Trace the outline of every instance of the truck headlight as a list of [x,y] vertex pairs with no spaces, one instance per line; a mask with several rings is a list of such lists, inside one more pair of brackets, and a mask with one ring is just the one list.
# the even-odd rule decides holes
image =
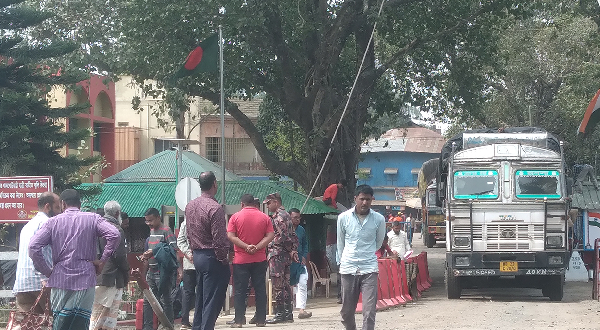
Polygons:
[[470,258],[467,256],[458,256],[456,257],[455,258],[455,266],[469,266],[470,264]]
[[470,245],[470,237],[466,236],[458,236],[454,237],[454,246],[459,247],[469,247]]
[[563,241],[562,236],[547,236],[546,239],[546,245],[550,247],[562,247],[563,245]]
[[548,259],[548,264],[551,265],[559,265],[563,264],[563,260],[562,256],[549,256]]

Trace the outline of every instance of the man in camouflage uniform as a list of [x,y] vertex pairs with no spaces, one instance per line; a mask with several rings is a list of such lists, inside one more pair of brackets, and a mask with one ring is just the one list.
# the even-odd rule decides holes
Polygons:
[[269,243],[268,250],[268,256],[269,272],[275,296],[276,304],[276,314],[274,318],[266,321],[266,323],[273,324],[285,322],[293,322],[292,291],[290,284],[290,268],[292,261],[299,262],[297,253],[298,241],[290,216],[282,206],[280,193],[274,193],[267,196],[263,203],[267,204],[267,208],[272,214],[271,218],[274,230],[274,239]]

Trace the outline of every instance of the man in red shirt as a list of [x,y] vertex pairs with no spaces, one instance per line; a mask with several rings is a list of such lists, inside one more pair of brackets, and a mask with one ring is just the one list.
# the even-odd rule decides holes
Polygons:
[[334,208],[338,209],[337,202],[336,202],[338,191],[343,188],[347,185],[347,181],[345,179],[341,179],[338,183],[332,184],[327,188],[326,189],[323,195],[323,201],[326,205],[330,205]]
[[267,302],[265,276],[267,266],[266,247],[272,240],[274,236],[273,226],[270,218],[254,206],[254,197],[248,193],[241,196],[242,210],[232,215],[227,228],[227,236],[234,245],[233,274],[233,280],[235,295],[234,299],[235,315],[233,327],[241,328],[245,321],[244,317],[246,309],[246,296],[249,278],[254,288],[256,297],[256,309],[255,320],[257,326],[264,326],[266,322],[266,312]]

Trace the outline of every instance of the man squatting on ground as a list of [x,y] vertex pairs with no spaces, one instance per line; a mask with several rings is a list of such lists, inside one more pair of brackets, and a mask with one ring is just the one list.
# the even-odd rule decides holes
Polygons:
[[294,231],[290,216],[282,206],[281,197],[279,193],[273,193],[268,195],[263,202],[267,205],[268,210],[273,213],[271,217],[275,234],[274,238],[269,245],[269,252],[268,256],[269,270],[276,302],[276,314],[274,318],[267,320],[267,323],[272,324],[287,322],[293,322],[293,309],[291,300],[292,294],[290,283],[290,268],[292,261],[299,262],[297,250],[298,246],[298,239]]
[[356,188],[354,201],[356,206],[338,216],[337,227],[337,255],[339,259],[342,291],[342,305],[341,312],[342,322],[346,330],[356,330],[355,312],[360,293],[362,293],[363,315],[363,330],[375,330],[376,305],[378,286],[378,264],[375,252],[382,246],[386,232],[385,221],[382,215],[370,209],[373,198],[373,189],[367,185],[361,185]]
[[[61,200],[64,213],[51,218],[33,236],[29,245],[29,253],[36,269],[49,279],[47,286],[51,288],[50,302],[54,318],[52,330],[83,330],[89,327],[91,311],[95,295],[96,275],[100,274],[105,264],[119,244],[120,240],[119,230],[100,216],[94,213],[79,211],[81,204],[79,193],[71,188],[61,192]],[[106,245],[100,259],[96,261],[97,253],[97,245],[89,242],[96,242],[99,237],[106,239]],[[45,246],[51,246],[53,267],[47,264],[42,251]]]

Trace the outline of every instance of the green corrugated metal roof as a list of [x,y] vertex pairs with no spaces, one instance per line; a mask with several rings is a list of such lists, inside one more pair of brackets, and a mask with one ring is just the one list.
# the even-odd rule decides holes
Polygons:
[[600,191],[595,189],[591,182],[585,182],[581,193],[575,191],[575,187],[572,197],[572,207],[582,209],[592,210],[596,209],[596,210],[600,209]]
[[[174,182],[176,177],[176,150],[166,150],[127,168],[122,171],[107,178],[104,182],[111,183],[134,182]],[[190,151],[184,151],[182,161],[183,168],[181,177],[189,177],[198,178],[200,174],[205,171],[212,171],[217,175],[217,179],[220,181],[221,167],[197,154]],[[230,181],[241,180],[242,178],[231,172],[226,171],[225,181]]]
[[[151,207],[159,208],[163,205],[176,205],[174,194],[176,186],[175,182],[128,182],[124,183],[81,184],[80,188],[85,189],[92,187],[101,186],[102,192],[88,200],[83,202],[83,207],[100,208],[109,200],[116,200],[122,205],[123,211],[128,213],[129,217],[143,217],[144,212]],[[282,198],[282,202],[286,209],[295,208],[301,209],[307,196],[269,181],[258,181],[243,180],[239,181],[227,181],[226,186],[226,205],[239,205],[241,194],[250,193],[262,201],[269,193],[279,192]],[[303,213],[308,214],[337,213],[338,211],[317,200],[309,199]],[[216,197],[220,202],[220,183]]]

